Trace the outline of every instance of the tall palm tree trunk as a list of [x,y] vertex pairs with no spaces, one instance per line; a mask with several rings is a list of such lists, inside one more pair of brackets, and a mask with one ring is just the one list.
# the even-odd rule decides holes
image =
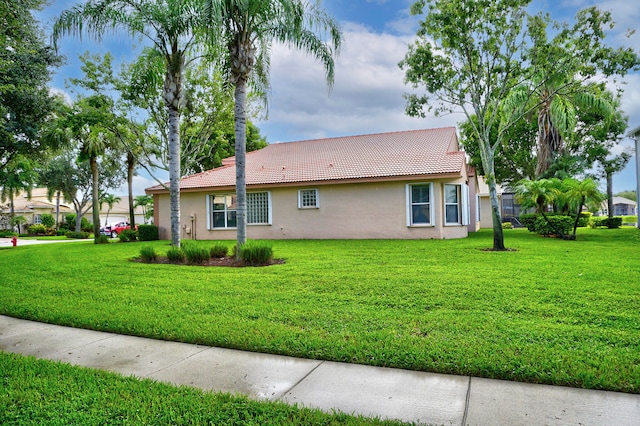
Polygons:
[[61,197],[60,191],[56,191],[56,224],[55,226],[56,232],[59,228],[59,223],[60,205],[60,195]]
[[241,79],[236,83],[235,92],[235,107],[234,111],[235,119],[235,135],[236,139],[235,144],[236,180],[237,212],[237,244],[238,248],[237,253],[238,257],[240,252],[239,248],[246,242],[246,225],[247,211],[246,188],[246,81]]
[[613,185],[612,180],[613,172],[609,171],[607,171],[607,208],[608,212],[607,215],[609,219],[613,219]]
[[134,209],[133,186],[133,177],[135,170],[135,159],[130,151],[127,154],[127,177],[128,189],[129,205],[129,209],[130,221],[131,229],[135,229],[135,214]]
[[171,231],[171,244],[176,247],[180,247],[180,177],[181,173],[180,156],[180,106],[182,95],[182,65],[180,61],[179,65],[174,63],[174,68],[170,68],[167,72],[165,80],[164,95],[168,110],[169,138],[169,164],[170,186]]
[[89,160],[91,169],[92,177],[92,218],[93,222],[94,242],[97,243],[100,234],[99,203],[99,193],[98,189],[99,185],[99,175],[98,171],[97,158],[92,156]]

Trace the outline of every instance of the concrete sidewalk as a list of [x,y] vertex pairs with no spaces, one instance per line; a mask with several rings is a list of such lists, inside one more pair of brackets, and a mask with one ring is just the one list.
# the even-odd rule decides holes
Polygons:
[[[93,242],[93,239],[76,239],[54,240],[43,240],[25,239],[18,237],[17,246],[21,246],[41,244],[65,243],[72,242]],[[0,238],[0,247],[12,247],[12,238]]]
[[193,386],[206,390],[240,393],[258,400],[280,401],[318,408],[401,420],[423,424],[474,425],[640,425],[640,395],[521,383],[311,360],[170,342],[57,326],[0,316],[0,350],[17,353],[181,385]]

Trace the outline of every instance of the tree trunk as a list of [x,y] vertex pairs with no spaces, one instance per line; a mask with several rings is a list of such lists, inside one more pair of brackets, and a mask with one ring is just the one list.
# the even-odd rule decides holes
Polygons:
[[493,251],[502,251],[506,250],[504,243],[504,235],[502,225],[502,220],[499,200],[497,193],[496,182],[494,168],[494,151],[487,139],[483,139],[481,138],[479,143],[480,153],[485,173],[486,182],[489,188],[489,192],[492,214],[493,236]]
[[502,225],[502,221],[499,200],[497,194],[495,175],[492,174],[487,177],[487,182],[489,187],[489,191],[492,213],[493,235],[493,251],[502,251],[506,249],[504,243],[504,237]]
[[57,191],[56,194],[56,228],[55,226],[56,232],[59,228],[59,223],[60,203],[60,191]]
[[578,208],[576,218],[574,222],[573,233],[573,239],[577,238],[576,237],[577,229],[581,213],[582,209],[583,206],[585,201],[585,197],[582,197],[581,200],[580,204]]
[[239,258],[240,252],[240,248],[246,241],[246,220],[247,214],[246,191],[246,172],[245,168],[246,156],[246,82],[242,79],[236,82],[235,95],[235,108],[234,112],[235,118],[235,155],[236,177],[237,215],[237,247],[236,254]]
[[607,200],[608,218],[611,219],[613,218],[613,185],[612,180],[613,172],[609,171],[607,171]]
[[171,64],[167,72],[165,79],[164,95],[166,104],[168,109],[169,139],[169,164],[170,186],[171,233],[171,244],[176,247],[180,247],[180,179],[181,175],[180,140],[180,107],[182,95],[182,83],[181,64]]
[[127,152],[127,176],[128,188],[129,206],[130,224],[133,231],[135,228],[135,214],[134,210],[133,187],[132,188],[133,181],[133,177],[135,170],[135,160],[131,152]]
[[90,161],[90,165],[92,174],[92,211],[93,228],[94,236],[94,243],[98,243],[98,238],[100,234],[99,203],[99,193],[98,189],[99,185],[99,177],[97,161],[96,157],[91,157],[89,161]]

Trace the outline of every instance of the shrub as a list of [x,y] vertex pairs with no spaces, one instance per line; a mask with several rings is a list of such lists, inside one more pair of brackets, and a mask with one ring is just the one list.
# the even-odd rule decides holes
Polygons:
[[28,232],[33,235],[43,234],[47,234],[46,233],[47,230],[45,225],[41,224],[35,224],[30,226]]
[[185,255],[182,249],[178,247],[172,246],[167,252],[167,257],[169,261],[182,263],[185,259]]
[[622,222],[625,224],[636,224],[638,220],[638,216],[623,216],[622,218]]
[[502,225],[502,229],[512,229],[513,227],[512,223],[510,222],[503,222]]
[[85,239],[89,238],[90,233],[85,232],[67,231],[65,235],[66,235],[67,238],[74,239]]
[[[75,230],[75,224],[76,214],[67,214],[65,217],[66,227],[71,230]],[[84,217],[82,217],[81,220],[81,227],[82,231],[89,232],[93,231],[92,227],[92,223],[91,225],[88,220]]]
[[521,222],[525,225],[530,232],[535,232],[541,235],[552,235],[557,234],[557,228],[565,235],[571,234],[573,230],[574,218],[570,217],[571,216],[557,215],[552,213],[547,215],[548,221],[540,214],[529,214],[521,215],[520,218]]
[[100,234],[95,240],[95,243],[98,244],[106,244],[110,243],[110,240],[108,236]]
[[602,227],[607,227],[611,229],[618,228],[622,225],[622,217],[614,217],[612,218],[605,217],[601,218],[594,218],[591,223],[591,228]]
[[220,258],[225,257],[228,253],[228,247],[223,244],[219,243],[214,245],[214,246],[210,248],[210,254],[212,258]]
[[47,228],[53,228],[55,224],[55,220],[53,216],[50,214],[42,214],[41,217],[41,223]]
[[521,223],[531,232],[535,232],[535,224],[538,214],[532,213],[534,214],[521,214],[519,218]]
[[9,238],[17,235],[16,233],[10,230],[3,230],[1,231],[0,232],[0,238]]
[[139,241],[153,241],[159,239],[159,231],[157,226],[153,225],[139,225],[137,230],[138,236]]
[[253,266],[268,265],[273,258],[273,250],[271,245],[265,242],[247,240],[244,245],[241,246],[240,253],[240,257],[245,264]]
[[127,242],[136,241],[137,237],[136,236],[136,231],[132,230],[128,229],[130,230],[125,230],[121,231],[118,235],[120,242]]
[[183,251],[188,263],[191,264],[201,264],[211,259],[210,251],[206,248],[197,246],[193,244],[184,244],[182,248]]
[[589,226],[591,218],[591,213],[587,212],[583,213],[580,213],[580,218],[578,222],[578,227],[585,227]]
[[154,248],[149,246],[145,246],[140,249],[140,256],[143,261],[147,262],[151,261],[155,261],[157,258],[157,253],[156,253]]

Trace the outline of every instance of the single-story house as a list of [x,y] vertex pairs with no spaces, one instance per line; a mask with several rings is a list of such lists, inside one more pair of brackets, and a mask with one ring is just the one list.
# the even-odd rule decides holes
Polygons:
[[[637,203],[634,201],[623,197],[615,196],[613,198],[613,209],[612,216],[633,216],[637,215]],[[606,199],[601,205],[601,209],[597,215],[606,216],[608,215],[608,202]]]
[[[247,237],[253,239],[430,239],[461,238],[478,229],[475,212],[477,185],[475,172],[467,166],[464,152],[460,150],[455,127],[354,136],[271,144],[260,150],[248,153],[246,157],[247,207]],[[235,158],[224,160],[223,166],[181,179],[181,239],[232,240],[236,238],[236,175]],[[158,226],[161,238],[170,239],[170,202],[168,188],[158,185],[145,190],[154,196],[154,223]]]
[[[14,197],[14,215],[19,216],[25,216],[26,222],[19,231],[25,233],[29,226],[33,224],[40,224],[42,215],[49,214],[55,218],[56,214],[56,199],[55,194],[51,202],[47,196],[47,188],[35,188],[31,191],[31,195],[29,198],[26,192],[21,192]],[[121,221],[129,221],[129,213],[128,196],[120,196],[121,200],[110,209],[107,203],[102,204],[100,212],[100,224],[104,226],[105,220],[109,223],[115,223]],[[0,206],[0,230],[11,228],[9,224],[10,208],[8,201]],[[65,202],[61,197],[59,209],[60,215],[60,222],[64,221],[67,214],[76,214],[72,203]],[[143,207],[135,207],[134,213],[136,224],[140,224],[145,223]],[[83,215],[90,223],[92,220],[92,209],[91,208]]]

